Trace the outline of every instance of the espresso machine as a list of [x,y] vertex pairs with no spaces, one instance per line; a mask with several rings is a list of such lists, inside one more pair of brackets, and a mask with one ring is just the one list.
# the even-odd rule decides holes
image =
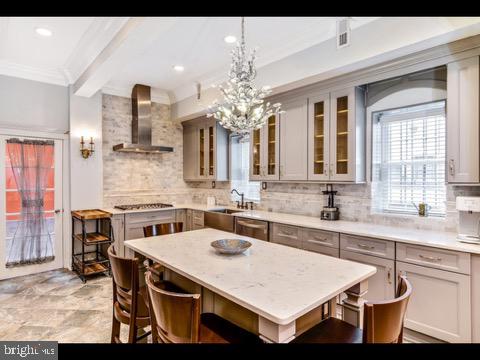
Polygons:
[[333,187],[331,183],[326,185],[326,190],[321,192],[325,195],[328,195],[328,201],[327,206],[324,206],[322,211],[321,212],[321,219],[324,220],[338,220],[339,218],[339,211],[337,207],[335,207],[334,202],[334,196],[337,192],[338,191],[333,191]]
[[456,197],[456,208],[459,212],[459,220],[457,240],[462,242],[478,244],[480,245],[480,197]]

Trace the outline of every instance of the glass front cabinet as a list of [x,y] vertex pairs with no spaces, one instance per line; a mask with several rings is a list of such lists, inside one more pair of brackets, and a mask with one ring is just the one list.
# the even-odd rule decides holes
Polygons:
[[250,135],[250,165],[250,180],[279,180],[279,125],[278,116],[272,115],[268,119],[266,124],[260,129],[252,131]]
[[229,136],[228,131],[219,125],[215,119],[203,117],[186,122],[183,126],[184,142],[184,180],[190,180],[194,181],[203,180],[207,180],[228,181],[229,144]]
[[359,87],[355,87],[316,96],[309,97],[309,168],[308,180],[348,182],[365,182],[365,99],[364,90]]

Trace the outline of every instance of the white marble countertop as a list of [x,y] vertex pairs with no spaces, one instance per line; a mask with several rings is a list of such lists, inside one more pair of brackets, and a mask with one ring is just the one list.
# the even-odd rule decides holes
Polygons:
[[[248,218],[290,225],[336,232],[346,234],[369,237],[387,240],[433,247],[476,254],[480,254],[480,245],[463,243],[456,240],[457,233],[449,232],[422,230],[392,226],[388,226],[375,224],[341,220],[335,221],[326,221],[316,217],[254,210],[243,210],[242,212],[234,213],[233,216]],[[103,209],[114,214],[122,214],[134,212],[146,212],[179,209],[192,209],[205,211],[215,209],[220,209],[225,208],[236,209],[236,207],[223,205],[207,206],[206,204],[190,203],[173,203],[174,207],[168,208],[124,211],[116,209]]]
[[209,228],[167,235],[126,241],[125,246],[164,265],[172,270],[277,324],[283,325],[289,323],[356,284],[372,276],[376,271],[375,267],[246,237],[237,235],[234,236],[252,242],[252,246],[243,254],[232,256],[218,255],[210,245],[213,240],[232,237],[231,233]]

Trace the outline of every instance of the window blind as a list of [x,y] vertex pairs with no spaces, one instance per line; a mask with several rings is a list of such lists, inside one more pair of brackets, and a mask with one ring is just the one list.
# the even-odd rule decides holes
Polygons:
[[[237,189],[240,193],[244,193],[245,200],[260,201],[260,182],[256,181],[249,181],[250,144],[248,141],[240,142],[239,136],[231,136],[231,189]],[[240,200],[240,197],[235,193],[231,195],[231,200],[234,201]]]
[[432,103],[381,112],[376,116],[377,124],[377,133],[373,138],[377,143],[374,152],[376,159],[373,163],[374,169],[373,173],[377,184],[375,188],[376,205],[384,212],[416,214],[417,210],[414,205],[423,202],[430,206],[429,215],[444,216],[446,209],[445,160],[446,143],[445,122],[445,101]]

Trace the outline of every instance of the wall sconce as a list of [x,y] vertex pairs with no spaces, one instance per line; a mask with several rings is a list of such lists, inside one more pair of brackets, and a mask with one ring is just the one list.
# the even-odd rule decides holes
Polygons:
[[93,155],[94,151],[94,146],[93,137],[90,137],[90,139],[89,148],[86,148],[85,145],[84,137],[82,135],[81,138],[80,144],[81,146],[80,151],[83,158],[86,159],[92,155]]

